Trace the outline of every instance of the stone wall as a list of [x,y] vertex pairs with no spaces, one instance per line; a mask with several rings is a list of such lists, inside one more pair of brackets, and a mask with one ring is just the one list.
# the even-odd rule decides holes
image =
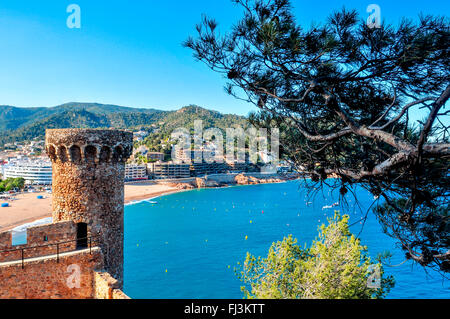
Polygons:
[[31,245],[43,245],[51,243],[63,242],[70,241],[74,241],[76,238],[76,224],[72,221],[62,221],[31,227],[27,229],[27,244]]
[[[59,256],[59,262],[55,256],[42,257],[25,260],[23,270],[21,261],[0,263],[0,299],[78,299],[95,298],[95,270],[102,269],[103,265],[103,257],[101,251],[98,247],[94,247],[91,252],[88,249],[65,253]],[[76,287],[76,280],[74,269],[72,265],[78,266],[80,271],[79,287]]]
[[113,289],[112,294],[112,298],[110,299],[131,299],[130,297],[125,294],[122,290],[118,289]]
[[[57,258],[56,254],[25,259],[23,263],[21,259],[12,261],[4,261],[0,262],[0,299],[117,299],[130,299],[120,288],[120,282],[103,269],[103,256],[99,247],[94,247],[90,249],[79,250],[61,253]],[[79,287],[70,287],[68,283],[75,284],[74,277],[74,272],[75,268],[67,268],[74,265],[79,268],[80,272]]]
[[0,233],[0,250],[2,250],[0,254],[0,262],[10,261],[22,259],[22,250],[23,252],[23,258],[29,258],[50,255],[64,252],[76,250],[76,225],[71,221],[59,222],[31,227],[27,229],[27,243],[25,244],[12,246],[12,235],[11,231]]
[[7,249],[9,249],[12,245],[12,232],[8,231],[9,232],[1,232],[0,235],[0,250]]
[[96,299],[130,299],[120,288],[119,282],[108,273],[103,271],[94,272],[95,296]]

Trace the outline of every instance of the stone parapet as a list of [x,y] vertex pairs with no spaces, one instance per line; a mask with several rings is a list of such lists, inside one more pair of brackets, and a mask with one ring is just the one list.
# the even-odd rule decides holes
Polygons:
[[95,299],[129,299],[129,297],[120,289],[120,285],[118,281],[114,278],[107,272],[101,271],[97,271],[94,273],[95,291]]
[[94,270],[102,269],[103,265],[103,257],[101,251],[98,247],[94,247],[91,251],[88,249],[60,254],[59,258],[55,255],[25,260],[23,267],[21,262],[16,261],[12,262],[0,263],[0,299],[88,299],[95,298]]
[[31,227],[27,229],[27,243],[13,246],[12,243],[12,232],[10,231],[0,233],[0,262],[11,261],[49,255],[76,250],[76,229],[75,224],[71,221],[65,221]]

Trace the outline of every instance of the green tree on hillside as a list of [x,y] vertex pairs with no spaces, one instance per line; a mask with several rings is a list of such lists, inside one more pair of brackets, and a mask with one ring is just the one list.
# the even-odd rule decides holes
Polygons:
[[[256,257],[248,253],[241,272],[237,273],[239,278],[246,284],[242,289],[246,298],[269,299],[360,299],[383,298],[394,285],[393,277],[384,275],[381,263],[373,264],[367,254],[367,247],[360,245],[360,240],[350,233],[348,223],[348,216],[336,214],[334,218],[328,218],[328,226],[322,225],[319,229],[319,236],[312,244],[310,248],[302,248],[296,245],[297,241],[290,236],[286,237],[280,242],[273,243],[266,258]],[[372,278],[379,279],[379,289],[374,283],[367,285]]]

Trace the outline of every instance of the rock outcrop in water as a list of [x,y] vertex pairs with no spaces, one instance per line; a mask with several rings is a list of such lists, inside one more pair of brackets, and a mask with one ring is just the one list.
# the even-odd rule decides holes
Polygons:
[[178,189],[187,190],[196,188],[198,188],[190,183],[168,183],[167,185],[171,187],[177,188]]
[[186,182],[172,183],[168,184],[169,186],[184,190],[199,188],[215,188],[236,185],[252,185],[270,183],[280,183],[285,181],[295,179],[299,177],[296,175],[294,175],[263,177],[259,178],[252,176],[248,176],[244,174],[237,174],[232,181],[226,183],[220,182],[206,178],[197,177],[191,182]]
[[245,176],[244,174],[240,174],[235,177],[236,184],[241,185],[250,185],[268,183],[278,183],[283,182],[290,179],[290,178],[283,177],[279,176],[279,177],[258,178],[251,176]]
[[206,186],[206,184],[205,179],[201,178],[196,178],[194,184],[195,187],[196,185],[196,188],[205,188]]

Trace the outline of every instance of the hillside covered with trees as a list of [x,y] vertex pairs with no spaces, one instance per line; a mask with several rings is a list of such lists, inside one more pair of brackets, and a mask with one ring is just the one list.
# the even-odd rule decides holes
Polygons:
[[165,111],[153,109],[137,108],[91,103],[69,103],[54,107],[21,108],[10,106],[0,106],[0,147],[6,143],[25,141],[44,137],[45,129],[58,128],[110,128],[135,129],[156,128],[164,135],[170,134],[172,130],[178,127],[183,127],[192,128],[194,120],[203,120],[204,127],[216,127],[220,128],[233,127],[237,125],[247,126],[247,118],[240,116],[221,113],[192,105],[184,107],[176,111]]

